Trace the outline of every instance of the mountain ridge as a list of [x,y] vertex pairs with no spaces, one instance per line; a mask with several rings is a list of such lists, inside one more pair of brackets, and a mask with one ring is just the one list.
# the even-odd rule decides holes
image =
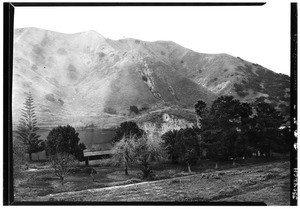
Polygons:
[[[15,29],[14,40],[13,87],[13,124],[17,123],[22,105],[28,91],[32,91],[35,100],[40,121],[43,126],[50,126],[68,123],[80,127],[95,124],[100,127],[109,126],[116,126],[119,122],[135,116],[129,111],[129,106],[136,106],[146,113],[162,105],[172,105],[183,108],[191,109],[196,101],[201,99],[209,103],[220,95],[231,95],[243,101],[251,102],[258,98],[281,105],[288,106],[289,92],[289,80],[288,76],[277,74],[261,66],[227,54],[211,54],[199,53],[179,45],[171,41],[161,41],[149,42],[131,38],[115,40],[107,38],[92,30],[71,34],[62,33],[30,27],[30,28]],[[274,81],[280,81],[281,85]]]

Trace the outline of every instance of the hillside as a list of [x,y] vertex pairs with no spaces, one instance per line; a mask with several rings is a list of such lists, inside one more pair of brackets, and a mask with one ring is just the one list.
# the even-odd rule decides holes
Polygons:
[[244,101],[253,101],[258,98],[277,105],[288,110],[289,102],[289,77],[281,74],[277,74],[259,65],[225,54],[208,54],[198,53],[183,47],[173,42],[165,41],[149,42],[133,39],[112,40],[104,37],[95,31],[89,31],[73,34],[66,34],[35,28],[15,29],[14,40],[13,83],[13,99],[12,103],[13,113],[13,122],[15,126],[20,116],[22,106],[28,91],[32,91],[40,126],[48,127],[69,124],[78,127],[93,125],[99,127],[114,126],[130,117],[129,106],[137,106],[144,114],[166,107],[173,106],[186,109],[192,109],[195,102],[200,99],[209,103],[220,95],[232,95]]
[[157,177],[161,177],[161,180],[151,181],[142,181],[136,178],[136,170],[130,170],[130,176],[125,176],[120,168],[96,167],[98,174],[94,177],[98,180],[93,182],[88,174],[76,173],[69,177],[63,189],[59,184],[58,179],[54,178],[48,170],[39,169],[34,171],[25,171],[35,175],[34,179],[30,178],[18,186],[15,199],[18,201],[35,201],[44,202],[48,201],[85,202],[115,202],[151,202],[155,203],[164,202],[182,202],[186,204],[193,202],[195,204],[203,202],[259,202],[268,205],[290,205],[290,162],[280,160],[276,161],[261,163],[240,165],[235,167],[231,165],[224,165],[224,168],[218,170],[212,169],[204,169],[200,165],[198,170],[191,175],[178,168],[176,169],[168,167],[161,171],[156,170]]

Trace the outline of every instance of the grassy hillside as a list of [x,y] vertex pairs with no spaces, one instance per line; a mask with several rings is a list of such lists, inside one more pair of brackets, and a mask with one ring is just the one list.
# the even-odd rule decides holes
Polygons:
[[197,167],[193,167],[194,173],[188,174],[185,167],[177,166],[168,164],[155,166],[157,180],[148,182],[146,181],[142,182],[136,178],[138,171],[133,167],[129,172],[129,176],[124,176],[122,168],[104,167],[94,167],[98,173],[95,177],[96,181],[94,183],[88,174],[84,173],[84,169],[77,169],[67,178],[67,182],[63,188],[59,184],[59,180],[53,177],[46,167],[36,167],[37,170],[26,171],[34,176],[19,183],[16,189],[16,195],[15,199],[18,201],[70,201],[75,202],[79,201],[94,202],[125,202],[129,201],[142,202],[216,202],[260,202],[269,205],[290,205],[290,175],[289,162],[278,160],[277,161],[259,162],[254,163],[250,161],[234,167],[230,164],[222,164],[218,170],[212,169],[215,166],[207,161],[202,161],[202,164]]
[[17,124],[27,92],[31,91],[34,99],[39,123],[42,127],[69,124],[79,128],[92,124],[98,125],[102,128],[119,123],[120,119],[128,119],[130,106],[134,105],[141,109],[152,109],[162,103],[168,103],[183,108],[192,108],[196,101],[201,99],[209,103],[221,95],[232,95],[244,101],[252,101],[258,98],[265,101],[274,103],[288,114],[289,100],[289,77],[275,73],[256,64],[225,54],[205,54],[192,51],[173,42],[166,41],[148,42],[132,39],[113,40],[106,38],[94,31],[71,34],[66,34],[35,28],[15,29],[14,41],[13,90],[13,125]]

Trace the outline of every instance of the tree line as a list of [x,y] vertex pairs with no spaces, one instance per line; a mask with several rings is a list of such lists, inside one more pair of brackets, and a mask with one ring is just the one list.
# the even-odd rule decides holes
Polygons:
[[[178,130],[171,130],[163,134],[160,138],[156,138],[156,147],[161,147],[164,149],[159,149],[151,150],[151,146],[148,145],[148,150],[143,150],[142,155],[148,155],[147,168],[150,169],[149,164],[152,156],[155,154],[160,157],[165,156],[173,163],[185,163],[189,172],[191,172],[191,165],[195,164],[206,152],[205,157],[216,162],[216,168],[220,161],[232,160],[234,165],[236,159],[241,158],[246,159],[255,155],[270,157],[272,152],[285,153],[289,152],[289,139],[290,131],[288,126],[282,129],[280,127],[287,122],[278,110],[271,104],[257,101],[252,103],[242,102],[231,96],[222,96],[213,101],[210,107],[203,101],[199,100],[195,105],[195,112],[197,119],[197,123],[192,127],[185,128]],[[135,161],[139,155],[140,147],[136,144],[143,142],[147,146],[147,135],[144,130],[140,129],[134,121],[121,123],[112,142],[115,144],[115,153],[119,161],[123,161],[126,175],[127,174],[129,165],[135,162],[138,166],[142,164]],[[144,172],[144,178],[147,178],[147,172]]]
[[[216,162],[228,160],[234,160],[238,158],[249,158],[255,153],[259,153],[264,156],[270,157],[272,152],[288,153],[289,149],[289,137],[290,131],[288,127],[281,129],[280,128],[285,122],[284,117],[270,104],[263,102],[246,103],[235,99],[231,96],[222,96],[213,101],[209,107],[204,101],[200,100],[195,104],[195,114],[198,122],[192,127],[183,128],[179,130],[171,130],[161,135],[157,134],[152,130],[143,130],[134,121],[127,121],[120,124],[112,140],[113,146],[113,161],[117,164],[124,166],[125,175],[128,175],[129,168],[133,165],[137,166],[142,172],[142,178],[147,179],[153,178],[154,174],[151,165],[152,161],[165,160],[169,160],[173,163],[185,163],[189,172],[192,172],[191,166],[197,162],[206,153],[205,157]],[[51,130],[45,141],[39,139],[36,115],[31,93],[29,93],[26,99],[17,130],[17,138],[20,141],[14,141],[14,158],[15,174],[19,171],[18,166],[23,160],[24,152],[28,153],[30,161],[33,153],[39,152],[45,150],[49,158],[55,174],[63,182],[71,167],[78,161],[83,159],[83,151],[86,147],[83,143],[79,143],[80,140],[75,129],[69,125],[65,126],[59,126]],[[25,146],[20,145],[21,141]]]

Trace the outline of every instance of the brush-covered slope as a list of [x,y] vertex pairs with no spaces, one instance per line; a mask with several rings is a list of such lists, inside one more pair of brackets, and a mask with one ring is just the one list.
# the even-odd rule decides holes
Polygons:
[[210,101],[215,98],[214,94],[203,86],[199,85],[174,68],[169,61],[153,53],[151,49],[157,43],[148,43],[131,39],[115,41],[108,39],[93,31],[73,34],[65,34],[34,28],[15,29],[14,40],[13,85],[13,124],[17,124],[27,92],[32,91],[40,126],[52,126],[69,123],[75,126],[85,126],[91,124],[102,126],[106,124],[113,124],[115,120],[124,120],[129,113],[129,107],[134,105],[141,109],[155,108],[159,104],[171,104],[183,107],[191,107],[199,99]]
[[64,34],[36,28],[15,29],[14,40],[13,85],[13,124],[17,124],[27,92],[32,91],[40,126],[53,126],[61,124],[70,124],[74,126],[84,126],[95,125],[101,127],[108,127],[113,126],[124,120],[133,119],[129,111],[130,106],[137,106],[143,114],[170,106],[192,109],[195,102],[200,99],[209,103],[221,95],[232,95],[240,100],[252,102],[257,99],[273,103],[288,113],[289,105],[290,80],[288,76],[275,73],[259,65],[225,54],[205,54],[195,52],[170,41],[147,42],[134,39],[122,39],[117,41],[106,38],[94,31],[89,31],[73,34]]
[[149,47],[151,51],[175,69],[179,73],[189,79],[213,92],[216,96],[227,95],[231,95],[240,100],[250,102],[257,100],[272,103],[285,112],[285,114],[289,114],[290,98],[290,80],[289,76],[271,71],[257,64],[249,62],[238,57],[237,58],[227,54],[210,54],[198,53],[186,48],[180,46],[172,42],[164,42],[164,41],[152,43]]

